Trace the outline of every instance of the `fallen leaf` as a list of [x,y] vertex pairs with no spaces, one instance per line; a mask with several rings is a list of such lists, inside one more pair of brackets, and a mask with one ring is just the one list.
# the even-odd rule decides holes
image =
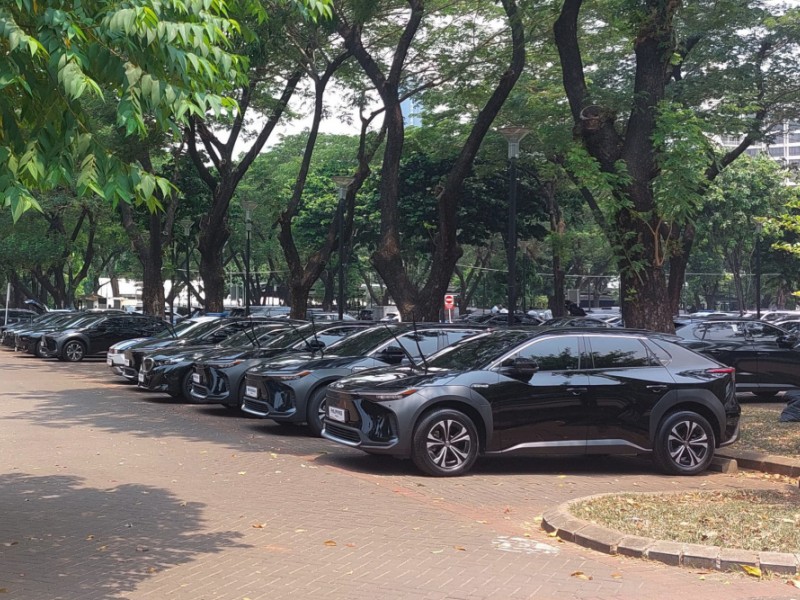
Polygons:
[[620,573],[612,573],[611,576],[614,579],[620,579],[624,576]]
[[86,538],[87,541],[93,540],[95,536],[90,534]]
[[454,546],[454,549],[458,551],[466,551],[466,548],[465,548],[461,546]]
[[256,523],[252,525],[252,528],[262,529],[266,527],[266,523]]
[[0,588],[0,593],[8,593],[8,592],[7,588]]
[[762,578],[762,570],[758,567],[754,567],[746,565],[741,565],[742,569],[749,575],[755,577]]
[[17,541],[11,541],[13,542],[4,543],[3,545],[7,547],[12,547],[10,546],[18,545],[19,542]]
[[356,547],[356,544],[354,543],[348,543],[347,542],[346,547],[352,548]]
[[511,513],[511,509],[510,507],[506,507],[504,510],[504,513],[507,514]]
[[486,524],[489,522],[485,520],[478,520],[477,523],[482,524]]
[[98,547],[98,549],[99,551],[103,551],[107,550],[107,546],[105,545]]
[[443,552],[443,550],[441,549],[437,550],[434,550],[430,552],[434,554],[439,554]]
[[139,552],[145,552],[149,551],[149,548],[145,546],[140,545],[136,547],[136,551]]
[[547,533],[548,537],[554,538],[558,536],[558,534],[557,530],[554,530],[554,531]]
[[592,580],[592,576],[586,575],[584,572],[580,571],[576,571],[571,574],[571,577],[573,577],[584,580]]
[[304,529],[297,529],[296,528],[295,533],[302,533],[308,531]]
[[238,472],[238,475],[245,475],[246,473],[246,471],[242,471]]
[[336,541],[332,540],[326,540],[324,543],[324,545],[332,547],[337,545]]
[[277,458],[278,456],[278,454],[274,453],[270,453],[271,458]]
[[791,585],[799,589],[800,589],[800,579],[796,578],[789,580],[787,582],[788,585]]
[[159,571],[154,567],[150,567],[147,569],[147,573],[155,573]]

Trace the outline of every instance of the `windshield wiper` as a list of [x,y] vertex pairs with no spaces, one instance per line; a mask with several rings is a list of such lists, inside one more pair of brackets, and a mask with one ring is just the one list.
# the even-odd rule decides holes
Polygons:
[[427,361],[421,349],[419,341],[419,336],[416,321],[415,315],[412,311],[412,321],[414,333],[414,339],[420,356],[424,367],[424,372],[427,373],[428,371],[428,366]]

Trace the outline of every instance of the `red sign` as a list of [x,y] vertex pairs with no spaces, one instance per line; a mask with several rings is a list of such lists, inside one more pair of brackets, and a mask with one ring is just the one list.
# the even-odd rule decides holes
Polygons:
[[455,304],[455,296],[452,294],[445,294],[444,297],[444,308],[450,310],[454,308]]

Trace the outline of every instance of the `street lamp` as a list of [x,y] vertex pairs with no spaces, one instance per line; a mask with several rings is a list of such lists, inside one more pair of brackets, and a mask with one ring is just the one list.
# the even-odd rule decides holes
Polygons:
[[756,222],[755,227],[756,234],[755,245],[755,293],[756,297],[755,301],[756,305],[756,318],[761,319],[761,235],[763,226],[761,222]]
[[251,251],[252,214],[252,211],[256,208],[257,203],[253,201],[242,200],[240,203],[245,212],[246,236],[245,274],[245,316],[250,316],[250,273]]
[[508,144],[509,200],[508,243],[507,250],[508,272],[507,288],[508,300],[508,325],[513,326],[516,303],[516,270],[517,236],[516,220],[517,216],[517,184],[516,163],[519,156],[519,145],[522,139],[531,131],[524,127],[509,126],[497,129],[504,136]]
[[190,258],[190,248],[189,241],[193,224],[193,219],[189,217],[184,217],[179,223],[182,227],[184,232],[186,241],[185,244],[185,270],[186,278],[187,300],[187,317],[191,317],[191,287],[189,266]]
[[344,316],[345,294],[345,268],[344,227],[344,221],[345,201],[348,189],[353,182],[355,178],[347,176],[333,176],[332,179],[336,186],[338,191],[339,200],[338,213],[337,217],[338,221],[337,225],[339,241],[338,299],[338,316],[339,320],[343,320]]

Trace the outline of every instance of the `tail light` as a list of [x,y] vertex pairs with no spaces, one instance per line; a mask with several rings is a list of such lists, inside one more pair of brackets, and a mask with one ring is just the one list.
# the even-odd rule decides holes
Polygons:
[[728,374],[735,375],[735,368],[731,367],[719,367],[715,368],[707,369],[706,372],[710,374]]

